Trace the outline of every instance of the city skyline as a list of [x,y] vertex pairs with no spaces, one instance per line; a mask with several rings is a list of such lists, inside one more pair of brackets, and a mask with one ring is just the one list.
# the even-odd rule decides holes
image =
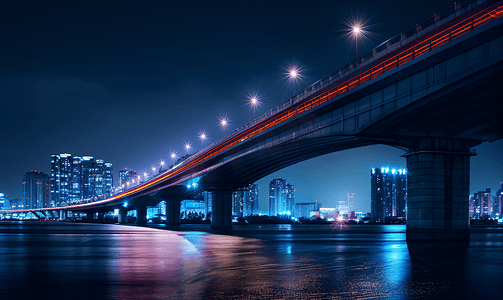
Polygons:
[[[127,4],[115,15],[105,17],[94,11],[95,6],[81,7],[77,4],[62,6],[34,6],[29,12],[11,2],[10,16],[5,16],[1,24],[0,37],[4,42],[0,49],[2,67],[0,71],[1,135],[6,142],[1,160],[0,191],[12,199],[22,198],[22,175],[31,170],[50,172],[49,156],[54,153],[80,153],[107,158],[118,170],[126,168],[141,172],[160,165],[161,161],[171,162],[170,153],[175,150],[180,156],[185,154],[184,144],[190,142],[194,152],[205,144],[197,139],[200,131],[208,132],[206,145],[222,136],[223,132],[218,126],[218,119],[227,116],[232,130],[251,120],[255,112],[248,107],[247,99],[250,94],[259,93],[262,107],[255,110],[258,116],[291,96],[292,87],[283,74],[290,64],[299,64],[303,80],[294,86],[297,91],[339,68],[353,58],[350,44],[341,42],[341,14],[350,15],[359,8],[348,5],[295,3],[291,6],[271,4],[268,12],[250,2],[239,7],[250,9],[234,16],[230,14],[237,7],[218,4],[213,7],[221,19],[205,15],[206,3],[196,13],[201,20],[193,25],[182,22],[183,16],[177,17],[171,12],[184,9],[183,4],[173,7],[146,7],[139,11]],[[297,202],[317,200],[327,207],[332,206],[349,192],[355,194],[355,206],[370,212],[370,168],[385,162],[394,163],[393,167],[405,168],[405,159],[401,158],[402,150],[385,146],[372,146],[332,154],[309,160],[268,175],[256,182],[264,189],[272,178],[284,177],[297,187]],[[388,1],[390,11],[379,10],[376,4],[368,4],[364,11],[377,11],[372,20],[380,36],[371,38],[375,45],[413,25],[410,20],[416,22],[449,5],[452,1],[425,1],[426,5],[395,17],[394,11],[406,11],[401,1]],[[480,155],[472,158],[470,194],[489,187],[494,191],[503,177],[502,140],[474,148]],[[301,19],[307,11],[320,14],[324,9],[328,12],[321,18],[312,18],[298,25],[286,22],[291,18]],[[146,14],[164,26],[153,27],[144,22]],[[81,8],[90,14],[75,20],[71,17]],[[265,193],[259,195],[259,210],[263,210]],[[362,43],[359,47],[361,53],[373,47]],[[196,34],[203,42],[191,41],[191,34]],[[163,20],[163,13],[173,16],[173,20]],[[285,9],[291,12],[288,17],[279,13]],[[236,28],[228,28],[227,22],[233,22]],[[380,22],[392,18],[394,23]],[[186,26],[176,26],[177,21]]]

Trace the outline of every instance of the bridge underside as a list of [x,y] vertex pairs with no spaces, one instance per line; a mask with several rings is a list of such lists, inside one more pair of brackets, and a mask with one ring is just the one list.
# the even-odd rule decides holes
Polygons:
[[[359,133],[358,136],[368,140],[386,144],[403,146],[408,148],[415,147],[418,138],[427,137],[453,138],[470,140],[477,144],[487,141],[495,141],[503,138],[503,84],[503,55],[500,55],[490,62],[486,62],[487,67],[450,85],[410,104],[381,120]],[[471,71],[466,69],[465,73]]]

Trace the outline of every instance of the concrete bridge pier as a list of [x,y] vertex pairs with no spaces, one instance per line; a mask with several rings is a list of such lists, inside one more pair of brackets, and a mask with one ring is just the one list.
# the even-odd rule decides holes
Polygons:
[[140,206],[136,208],[137,216],[136,223],[139,225],[143,225],[147,223],[147,207],[145,206]]
[[100,223],[104,223],[104,214],[103,212],[99,212],[97,216],[97,222]]
[[409,150],[405,156],[407,161],[408,196],[407,201],[407,230],[406,237],[408,242],[425,241],[460,242],[469,242],[469,198],[470,156],[475,155],[470,150],[470,143],[466,141],[432,138],[420,140],[417,148]]
[[120,224],[127,223],[128,221],[127,214],[127,210],[119,210],[118,217],[118,223]]
[[180,200],[167,199],[165,200],[166,204],[166,224],[170,226],[180,226]]
[[65,210],[60,210],[59,213],[59,220],[61,221],[65,221],[67,218],[67,211]]
[[223,189],[219,190],[211,190],[212,201],[211,224],[211,229],[228,229],[232,228],[232,203],[233,191],[230,189]]

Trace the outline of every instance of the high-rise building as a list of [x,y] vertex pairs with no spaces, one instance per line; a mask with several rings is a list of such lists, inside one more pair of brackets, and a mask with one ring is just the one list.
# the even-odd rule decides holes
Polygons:
[[110,163],[105,163],[104,166],[104,179],[103,177],[104,183],[103,181],[104,189],[104,198],[108,198],[112,196],[113,192],[113,165]]
[[279,178],[280,179],[275,179],[270,182],[269,191],[269,215],[274,216],[282,214],[289,214],[293,213],[293,208],[295,201],[294,191],[294,186],[287,183],[285,179]]
[[471,197],[470,201],[470,216],[475,218],[479,218],[485,216],[492,216],[494,208],[491,193],[491,189],[487,187],[485,191],[481,191],[474,193],[473,197]]
[[92,156],[73,156],[70,154],[51,155],[51,199],[54,205],[58,206],[67,203],[73,204],[98,200],[103,199],[111,195],[111,188],[113,181],[112,164],[106,163],[100,159],[95,160]]
[[71,154],[63,154],[57,155],[53,154],[55,155],[51,155],[51,168],[50,187],[51,200],[55,203],[67,202],[71,199],[72,183],[72,172],[73,160]]
[[243,213],[244,216],[248,216],[250,215],[257,214],[258,212],[259,189],[259,186],[256,184],[250,184],[247,188],[247,189],[244,196]]
[[494,207],[495,207],[494,211],[494,215],[499,218],[502,218],[503,208],[502,210],[503,186],[503,182],[500,182],[501,186],[499,190],[497,192],[494,200],[495,204]]
[[24,208],[29,209],[41,208],[45,208],[49,207],[50,201],[50,183],[49,176],[42,172],[33,171],[26,173],[23,177],[23,188]]
[[70,203],[76,203],[82,199],[83,188],[82,183],[82,164],[83,160],[82,157],[76,156],[74,156],[72,160],[72,191],[71,196],[69,200]]
[[380,223],[387,223],[393,218],[402,219],[406,218],[407,181],[406,169],[376,168],[371,169],[371,215],[372,221]]
[[6,196],[2,193],[0,193],[0,210],[8,210],[10,209],[10,205],[8,197]]
[[232,213],[233,217],[243,217],[243,213],[244,203],[246,191],[244,190],[233,191],[233,194]]

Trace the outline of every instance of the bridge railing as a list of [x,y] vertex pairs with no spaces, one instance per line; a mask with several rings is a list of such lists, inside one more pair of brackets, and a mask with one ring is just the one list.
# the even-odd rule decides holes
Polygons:
[[[287,100],[233,131],[187,158],[187,161],[191,161],[212,148],[217,145],[231,139],[244,131],[298,103],[306,99],[338,81],[354,73],[375,61],[403,46],[410,43],[430,31],[452,20],[456,17],[471,10],[487,1],[488,0],[466,0],[456,2],[438,13],[433,15],[402,33],[396,35],[382,43],[363,55],[352,61],[335,72],[315,82]],[[400,65],[406,62],[401,61]]]

